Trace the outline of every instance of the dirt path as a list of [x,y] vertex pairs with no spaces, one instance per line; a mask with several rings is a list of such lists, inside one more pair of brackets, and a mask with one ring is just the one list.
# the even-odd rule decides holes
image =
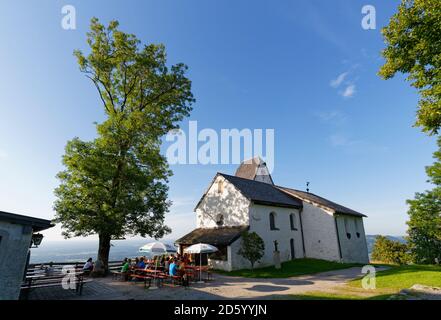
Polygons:
[[[332,271],[310,275],[289,278],[277,279],[254,279],[238,277],[232,277],[216,274],[213,281],[205,284],[192,284],[190,288],[183,288],[179,287],[171,288],[165,287],[155,290],[144,290],[142,284],[113,281],[109,278],[97,280],[99,283],[115,290],[114,294],[108,296],[107,298],[114,299],[175,299],[179,300],[192,299],[277,299],[282,298],[287,295],[302,294],[309,292],[331,292],[345,285],[347,281],[363,276],[359,267]],[[382,270],[378,267],[377,271]]]
[[[282,299],[290,295],[297,295],[312,292],[334,292],[339,289],[343,290],[347,281],[363,276],[360,266],[354,268],[344,269],[315,274],[289,278],[275,279],[254,279],[238,277],[232,277],[216,274],[214,276],[214,280],[203,284],[192,283],[189,288],[177,287],[164,287],[154,290],[150,289],[144,290],[143,283],[116,281],[111,277],[103,278],[97,278],[85,285],[82,296],[78,296],[71,290],[65,290],[61,288],[47,288],[37,289],[31,293],[30,299],[35,300],[70,299],[93,300],[117,300],[134,299],[138,300],[151,299],[187,300],[192,299],[203,300],[226,299]],[[383,269],[377,268],[377,272]]]

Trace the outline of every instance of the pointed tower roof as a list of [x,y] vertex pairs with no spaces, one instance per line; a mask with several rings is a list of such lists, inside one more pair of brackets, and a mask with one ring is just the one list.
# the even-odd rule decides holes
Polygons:
[[259,157],[255,157],[248,160],[243,161],[237,170],[234,176],[246,179],[259,181],[274,185],[273,181],[265,162]]

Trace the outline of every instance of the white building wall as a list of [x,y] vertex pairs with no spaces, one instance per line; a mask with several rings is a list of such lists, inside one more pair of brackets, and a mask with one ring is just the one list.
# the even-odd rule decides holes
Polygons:
[[[361,217],[357,217],[344,215],[338,215],[336,218],[337,221],[343,262],[369,263],[369,259],[366,238],[363,224],[363,220]],[[348,233],[350,234],[350,238],[348,238]]]
[[[252,204],[250,208],[250,232],[255,232],[265,241],[265,253],[259,264],[255,266],[260,267],[274,264],[273,258],[274,246],[274,241],[277,240],[278,244],[278,249],[280,253],[281,262],[291,260],[290,239],[294,239],[295,258],[303,258],[303,252],[302,239],[299,216],[299,210],[297,209]],[[275,226],[280,230],[270,230],[270,220],[269,216],[271,212],[275,212],[276,216]],[[289,215],[294,213],[296,230],[291,230],[290,220]],[[249,261],[247,264],[247,268],[249,268]]]
[[303,225],[306,257],[311,258],[335,261],[340,261],[340,256],[337,235],[334,217],[332,212],[303,201],[303,210],[301,214]]
[[[203,199],[196,209],[197,224],[197,228],[213,228],[217,227],[216,220],[218,215],[223,215],[224,219],[223,226],[234,226],[249,225],[249,217],[248,212],[250,204],[250,201],[245,197],[227,180],[221,176],[218,176],[207,192]],[[219,181],[222,181],[223,185],[223,189],[222,193],[218,193]]]
[[[243,239],[239,238],[231,244],[228,248],[228,259],[230,262],[230,270],[227,271],[245,269],[250,269],[251,265],[249,261],[245,259],[237,253],[239,250],[241,246],[242,240]],[[254,265],[257,266],[258,264]]]

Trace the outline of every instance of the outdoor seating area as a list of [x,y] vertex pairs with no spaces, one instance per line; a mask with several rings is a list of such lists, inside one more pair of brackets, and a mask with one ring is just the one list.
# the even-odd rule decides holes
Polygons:
[[142,282],[145,288],[159,288],[165,286],[189,286],[192,282],[196,282],[200,283],[210,281],[212,277],[209,267],[196,264],[195,254],[185,253],[181,255],[175,252],[158,254],[149,259],[145,256],[137,257],[134,259],[125,258],[120,267],[115,266],[110,268],[114,280],[125,281]]
[[122,261],[109,261],[108,266],[108,273],[104,272],[102,263],[98,260],[93,262],[91,257],[85,262],[71,262],[57,263],[53,262],[29,265],[24,275],[21,287],[20,298],[27,300],[31,292],[37,289],[50,288],[46,290],[64,289],[75,292],[77,296],[81,296],[85,284],[104,277],[116,283],[127,282],[127,284],[143,284],[145,289],[156,289],[166,287],[187,287],[194,283],[205,283],[213,279],[209,265],[202,265],[202,255],[218,251],[215,247],[205,244],[199,244],[191,246],[185,249],[183,254],[179,254],[174,246],[158,242],[150,242],[138,250],[141,256],[133,258],[126,258]]
[[22,283],[20,297],[22,299],[27,300],[31,290],[42,288],[57,287],[62,287],[67,290],[74,290],[78,295],[82,294],[84,284],[93,280],[87,278],[88,272],[83,270],[83,267],[78,264],[66,263],[50,263],[46,265],[43,264],[29,267],[27,270]]
[[[203,282],[210,281],[212,278],[210,270],[207,266],[199,266],[190,264],[182,263],[178,266],[177,262],[176,273],[170,273],[170,266],[168,269],[165,263],[158,262],[155,259],[145,260],[141,256],[142,262],[146,261],[144,268],[140,267],[133,263],[127,270],[116,271],[116,270],[111,271],[114,280],[123,281],[142,282],[145,288],[159,288],[165,286],[188,286],[194,282]],[[172,264],[176,261],[173,259]],[[123,269],[124,265],[120,268]]]
[[[113,279],[121,281],[130,281],[143,283],[145,288],[159,288],[165,286],[188,286],[194,282],[202,283],[211,280],[211,273],[208,266],[203,266],[201,256],[205,253],[217,252],[217,248],[206,244],[198,244],[185,249],[186,252],[182,255],[176,252],[175,247],[159,242],[152,242],[140,248],[140,252],[146,253],[151,257],[150,259],[145,256],[137,257],[134,259],[125,258],[120,267],[116,266],[111,268]],[[197,263],[197,255],[199,258],[199,266]]]

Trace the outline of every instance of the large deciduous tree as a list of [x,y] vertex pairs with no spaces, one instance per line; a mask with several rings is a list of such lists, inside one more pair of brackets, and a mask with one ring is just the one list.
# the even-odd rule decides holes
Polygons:
[[441,126],[441,0],[402,0],[397,12],[391,19],[388,25],[382,31],[387,46],[382,53],[386,61],[378,73],[385,79],[389,79],[399,72],[408,75],[408,79],[421,95],[418,107],[416,125],[422,128],[424,132],[431,134],[437,134]]
[[410,218],[408,222],[408,239],[409,245],[414,261],[418,263],[434,263],[436,260],[441,261],[441,136],[438,141],[439,150],[434,153],[435,162],[430,166],[426,167],[426,172],[429,178],[428,182],[430,182],[436,186],[433,189],[422,193],[416,193],[415,199],[407,201],[409,208],[408,214]]
[[178,128],[178,122],[189,115],[194,100],[191,91],[191,82],[185,75],[187,68],[184,64],[177,64],[167,68],[165,49],[163,45],[150,44],[144,45],[133,35],[118,30],[118,21],[113,21],[106,27],[94,17],[91,21],[91,28],[87,35],[87,42],[90,47],[90,53],[86,55],[79,51],[74,53],[78,61],[80,69],[92,82],[97,90],[106,115],[105,120],[97,126],[97,137],[93,141],[85,142],[76,137],[67,143],[63,163],[66,169],[58,174],[60,184],[55,190],[56,200],[54,206],[56,213],[55,221],[61,223],[65,237],[99,234],[98,259],[107,267],[111,239],[120,238],[126,235],[137,235],[159,238],[171,231],[164,223],[164,217],[171,203],[167,199],[168,190],[167,183],[171,174],[166,159],[160,154],[161,138],[170,130]]

